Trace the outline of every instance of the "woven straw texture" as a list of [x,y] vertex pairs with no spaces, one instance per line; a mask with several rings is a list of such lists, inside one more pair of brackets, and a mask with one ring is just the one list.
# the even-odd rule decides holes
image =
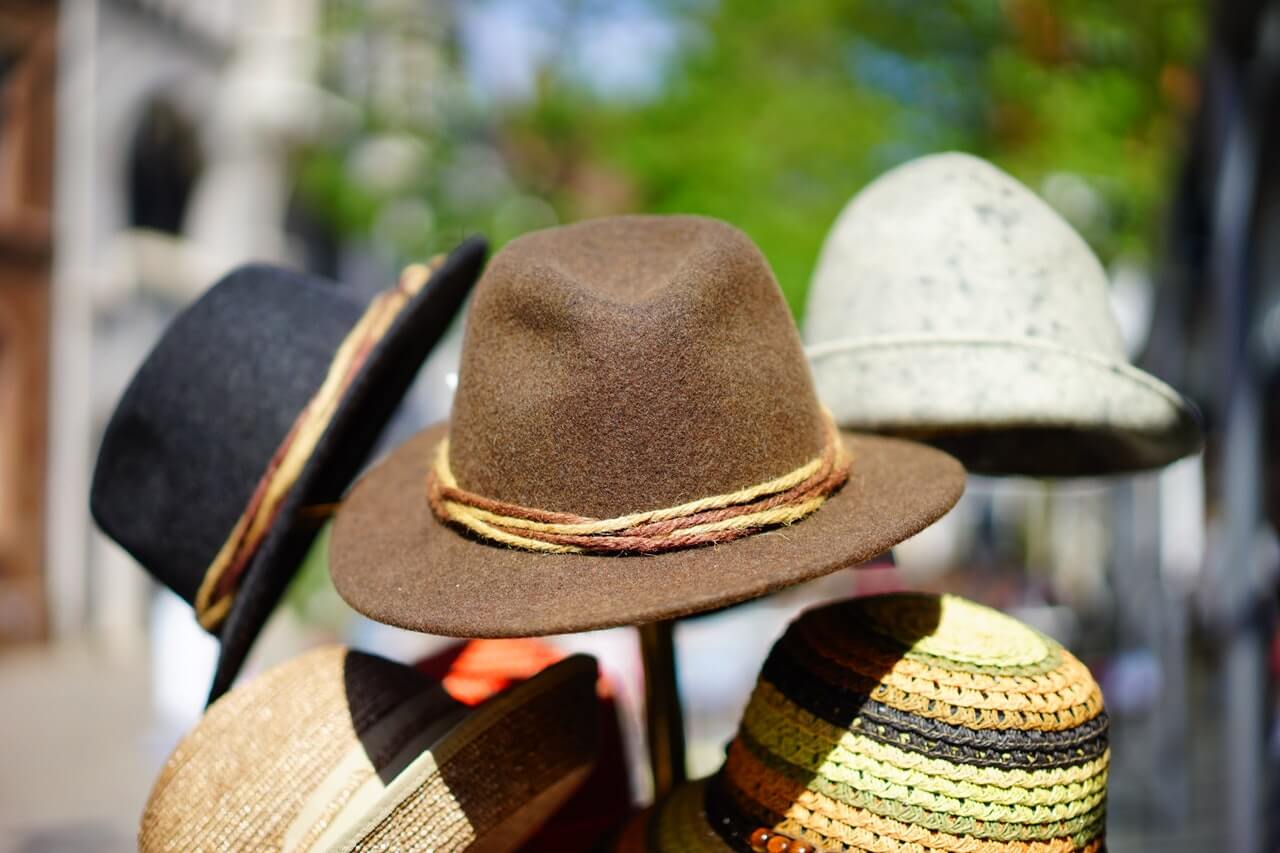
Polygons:
[[750,850],[749,835],[761,826],[807,841],[826,851],[1094,851],[1102,848],[1108,766],[1107,723],[1101,692],[1085,667],[1061,646],[1009,617],[958,597],[919,594],[895,594],[843,602],[808,612],[792,625],[770,653],[723,768],[714,778],[684,789],[641,818],[648,830],[624,833],[620,850]]
[[586,773],[594,756],[594,666],[580,657],[569,661],[471,711],[450,698],[438,683],[403,665],[340,647],[327,646],[271,670],[219,700],[171,755],[153,788],[139,830],[140,851],[320,850],[327,849],[463,850],[495,831],[513,831],[503,823],[512,813],[523,812],[517,834],[529,831],[558,803],[542,803],[536,816],[526,807],[539,792]]

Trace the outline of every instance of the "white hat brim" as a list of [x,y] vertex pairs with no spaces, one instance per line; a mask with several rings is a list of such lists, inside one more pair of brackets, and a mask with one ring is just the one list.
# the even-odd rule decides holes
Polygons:
[[1160,467],[1195,451],[1202,445],[1198,418],[1191,404],[1165,383],[1127,363],[1040,339],[902,335],[835,341],[808,350],[819,395],[842,428],[872,431],[927,440],[956,455],[972,472],[1040,476],[1092,476]]

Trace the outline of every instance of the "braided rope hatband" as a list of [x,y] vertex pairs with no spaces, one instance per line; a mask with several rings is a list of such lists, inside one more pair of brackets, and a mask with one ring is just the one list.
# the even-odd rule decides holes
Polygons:
[[270,460],[245,509],[207,570],[197,591],[194,604],[198,621],[206,630],[214,631],[220,626],[230,609],[242,576],[274,523],[280,509],[333,418],[347,391],[374,348],[412,297],[420,291],[435,270],[444,264],[444,256],[438,256],[425,265],[415,264],[404,269],[396,286],[378,295],[342,342],[319,389],[302,410]]
[[530,508],[484,497],[460,488],[450,468],[447,436],[437,447],[435,462],[428,477],[427,492],[432,511],[441,521],[463,527],[483,539],[523,550],[562,554],[622,553],[651,554],[734,540],[769,528],[793,523],[815,512],[848,478],[849,459],[835,423],[827,413],[827,439],[821,454],[785,475],[731,493],[701,498],[684,504],[604,519]]

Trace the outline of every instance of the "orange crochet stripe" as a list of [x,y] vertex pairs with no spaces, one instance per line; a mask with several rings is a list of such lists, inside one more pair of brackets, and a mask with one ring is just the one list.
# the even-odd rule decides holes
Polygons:
[[[968,853],[1073,853],[1077,851],[1099,849],[1101,838],[1085,840],[1071,837],[1069,830],[1045,839],[1011,839],[989,838],[932,829],[836,801],[768,768],[737,740],[731,746],[724,770],[725,783],[731,786],[733,798],[745,797],[759,808],[784,818],[773,827],[784,833],[801,836],[832,850],[905,851],[914,849],[925,851],[964,851]],[[917,807],[909,811],[922,820],[931,813]],[[1039,831],[1052,831],[1056,828],[1052,823],[1035,827]],[[1003,824],[986,824],[991,830],[1000,830]],[[1010,832],[1022,831],[1017,825],[1010,825]]]

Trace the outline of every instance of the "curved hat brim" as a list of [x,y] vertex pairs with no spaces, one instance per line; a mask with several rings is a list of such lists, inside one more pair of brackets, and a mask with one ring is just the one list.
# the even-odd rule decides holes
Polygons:
[[473,708],[455,701],[438,681],[392,662],[333,646],[313,650],[278,666],[227,695],[182,739],[154,782],[141,821],[138,850],[194,849],[217,837],[220,849],[349,850],[363,846],[459,851],[465,849],[514,850],[557,810],[589,773],[598,753],[597,664],[585,654],[567,657]]
[[427,473],[435,448],[448,429],[442,422],[414,436],[363,477],[347,497],[335,523],[329,566],[337,591],[354,609],[379,622],[431,634],[480,638],[535,636],[594,630],[681,617],[748,600],[865,561],[927,527],[955,504],[964,489],[965,471],[952,457],[925,445],[884,437],[841,434],[853,461],[848,482],[811,515],[791,525],[720,544],[647,556],[606,556],[532,553],[482,542],[440,522],[431,511],[426,496]]
[[733,849],[712,828],[703,805],[707,779],[684,783],[658,803],[633,816],[619,835],[612,848],[612,853],[648,853],[652,851],[678,850],[693,853],[724,853]]
[[[595,722],[597,666],[592,658],[576,654],[507,689],[472,710],[392,779],[379,796],[357,819],[333,828],[330,849],[338,853],[381,842],[394,844],[411,838],[434,841],[440,850],[480,849],[515,850],[545,823],[586,778],[594,763],[599,732]],[[433,820],[430,826],[436,837],[427,840],[422,834],[421,815],[403,807],[407,802],[452,803],[455,810],[452,821]],[[509,772],[513,764],[521,769],[517,775]]]
[[469,238],[453,251],[417,294],[404,306],[347,390],[324,433],[280,509],[278,519],[247,568],[219,635],[221,646],[209,698],[210,703],[228,689],[239,672],[256,637],[279,602],[320,528],[318,521],[299,517],[301,507],[338,501],[362,467],[383,428],[396,409],[428,355],[447,330],[480,274],[488,247],[483,238]]
[[1169,386],[1132,365],[1038,339],[952,339],[921,336],[839,341],[809,349],[818,394],[842,427],[924,440],[957,456],[971,472],[981,474],[1043,476],[1095,476],[1158,468],[1197,451],[1202,443],[1199,420],[1191,404]]

